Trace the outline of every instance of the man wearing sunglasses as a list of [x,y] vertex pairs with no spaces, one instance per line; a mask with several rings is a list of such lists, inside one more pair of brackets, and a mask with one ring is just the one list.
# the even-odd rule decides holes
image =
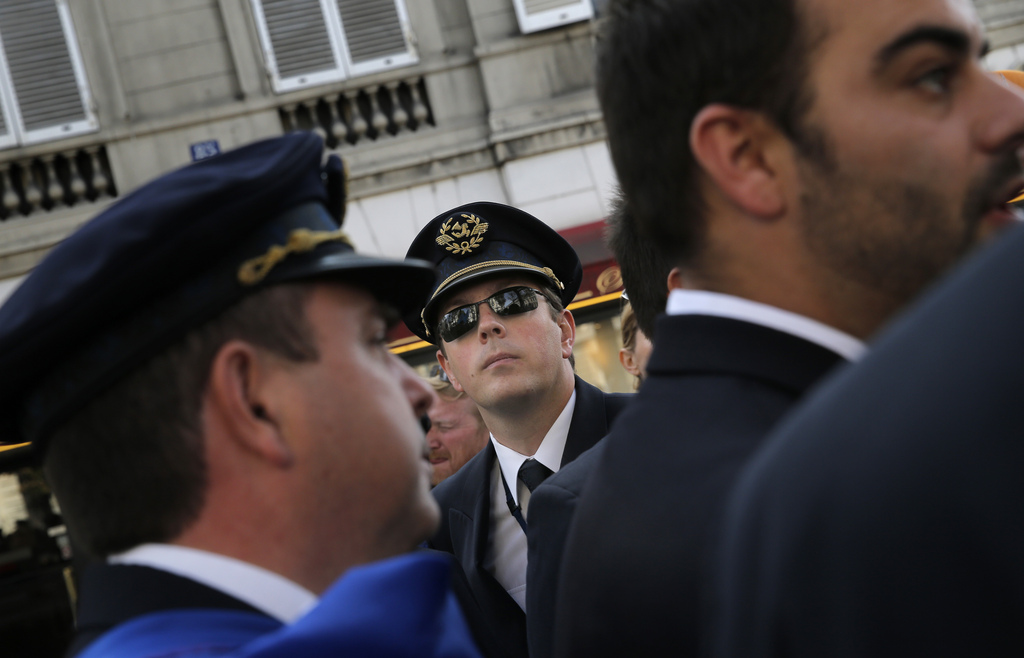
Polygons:
[[[439,271],[438,280],[419,313],[405,319],[412,332],[438,346],[437,358],[455,389],[464,392],[477,404],[492,437],[487,447],[433,491],[442,509],[442,527],[429,545],[454,554],[465,570],[470,591],[462,600],[481,648],[493,655],[526,656],[525,616],[527,536],[530,494],[543,480],[599,441],[630,395],[605,394],[575,376],[571,362],[576,323],[566,307],[579,288],[583,267],[571,246],[551,228],[525,212],[502,204],[481,202],[462,206],[437,216],[416,237],[406,256],[433,262]],[[554,587],[554,583],[540,583],[536,587]]]

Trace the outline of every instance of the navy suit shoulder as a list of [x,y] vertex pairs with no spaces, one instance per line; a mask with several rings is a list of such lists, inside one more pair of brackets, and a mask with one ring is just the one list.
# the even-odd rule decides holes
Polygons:
[[693,655],[698,651],[706,557],[712,546],[725,496],[738,472],[769,431],[805,391],[842,359],[831,351],[795,336],[738,320],[693,315],[660,317],[647,379],[636,399],[618,418],[580,498],[566,545],[558,589],[555,655]]
[[[478,644],[487,656],[527,656],[526,617],[515,602],[484,567],[489,532],[491,473],[497,456],[489,441],[487,446],[454,475],[437,486],[433,491],[441,509],[441,525],[437,534],[428,544],[430,548],[453,553],[465,572],[468,589],[457,593]],[[607,433],[613,420],[632,398],[633,394],[607,394],[576,376],[575,380],[576,402],[562,459],[563,467],[593,446]]]
[[75,636],[67,652],[68,657],[76,656],[100,636],[120,624],[143,614],[179,609],[200,608],[227,610],[264,614],[248,604],[217,590],[187,578],[181,577],[159,569],[130,565],[111,565],[104,562],[98,562],[88,566],[82,574]]
[[939,285],[883,334],[863,361],[828,382],[779,428],[740,479],[727,515],[718,590],[720,601],[716,656],[909,656],[1024,656],[1024,449],[1024,407],[1018,399],[1024,387],[1024,304],[1024,228],[1016,228]]

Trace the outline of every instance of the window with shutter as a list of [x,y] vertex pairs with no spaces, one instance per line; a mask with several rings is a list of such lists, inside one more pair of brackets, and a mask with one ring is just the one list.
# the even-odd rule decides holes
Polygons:
[[0,5],[0,122],[0,146],[37,143],[97,130],[98,124],[91,110],[87,84],[66,0],[4,0]]
[[418,61],[409,34],[407,17],[403,0],[251,0],[271,79],[277,92],[285,92],[387,69],[413,64]]
[[336,0],[340,16],[352,75],[360,75],[384,69],[417,63],[417,58],[409,42],[404,27],[408,24],[402,4],[393,0]]
[[331,33],[321,0],[255,0],[253,4],[269,72],[276,91],[283,92],[338,80],[345,77],[335,38]]
[[590,19],[594,16],[593,6],[591,0],[513,0],[520,28],[523,33],[528,33]]

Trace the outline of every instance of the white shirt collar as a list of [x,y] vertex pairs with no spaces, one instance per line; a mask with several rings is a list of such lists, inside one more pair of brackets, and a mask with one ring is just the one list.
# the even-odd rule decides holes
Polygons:
[[825,347],[850,361],[855,361],[862,357],[867,349],[864,342],[844,332],[807,317],[768,305],[731,295],[706,291],[675,289],[670,292],[666,308],[667,315],[695,314],[715,316],[751,322],[796,336]]
[[193,580],[223,592],[260,610],[284,623],[291,623],[300,617],[317,603],[317,596],[289,579],[265,569],[230,557],[198,549],[166,544],[143,544],[126,552],[108,557],[107,562],[113,564],[134,565],[152,567]]
[[[544,437],[537,451],[532,457],[554,472],[558,472],[568,435],[576,399],[576,393],[574,389],[566,405]],[[516,503],[519,505],[517,481],[519,468],[530,456],[525,456],[499,443],[492,434],[490,438],[496,452],[501,471]]]

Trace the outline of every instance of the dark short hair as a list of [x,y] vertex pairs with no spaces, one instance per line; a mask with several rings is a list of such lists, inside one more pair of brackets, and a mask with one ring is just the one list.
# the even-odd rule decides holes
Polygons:
[[680,265],[690,264],[702,247],[706,219],[698,166],[689,145],[690,126],[701,109],[715,102],[762,112],[799,145],[802,139],[800,123],[814,99],[806,85],[809,54],[814,46],[808,19],[801,20],[794,0],[612,0],[598,39],[597,89],[603,111],[611,154],[620,183],[643,232],[648,235]]
[[672,268],[672,262],[662,251],[656,248],[654,242],[640,234],[635,218],[631,212],[625,199],[621,194],[616,194],[611,201],[611,212],[607,221],[606,241],[620,267],[624,287],[641,331],[650,338],[654,335],[655,318],[665,310],[668,294],[668,275]]
[[214,319],[192,331],[93,400],[53,433],[44,468],[76,544],[94,557],[103,557],[149,542],[169,542],[196,520],[204,504],[207,476],[200,419],[202,399],[213,360],[226,341],[240,339],[294,361],[312,361],[319,358],[314,333],[305,316],[305,305],[313,285],[306,283],[291,283],[274,286],[248,296]]

